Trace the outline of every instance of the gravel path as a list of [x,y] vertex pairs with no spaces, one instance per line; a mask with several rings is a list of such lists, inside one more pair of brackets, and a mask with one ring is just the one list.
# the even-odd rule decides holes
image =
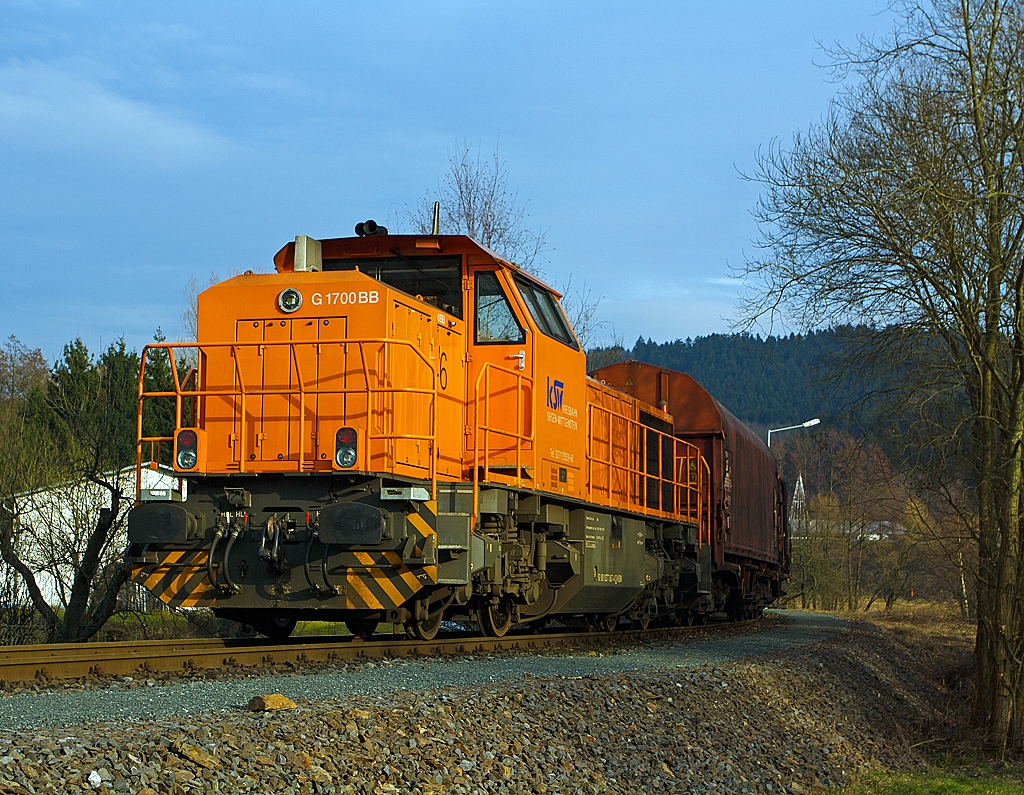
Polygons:
[[102,720],[133,720],[160,717],[178,717],[215,710],[229,710],[243,707],[256,694],[281,693],[296,701],[320,702],[373,693],[426,690],[521,680],[526,676],[553,677],[607,676],[619,673],[715,665],[824,640],[843,630],[846,622],[832,616],[788,611],[772,611],[785,617],[784,623],[758,633],[715,638],[681,639],[654,647],[642,647],[614,652],[581,652],[561,654],[474,657],[428,662],[398,659],[362,665],[355,671],[276,676],[246,676],[226,681],[194,680],[163,685],[151,679],[152,687],[111,688],[81,692],[52,692],[15,694],[0,700],[0,726],[7,730],[43,729]]

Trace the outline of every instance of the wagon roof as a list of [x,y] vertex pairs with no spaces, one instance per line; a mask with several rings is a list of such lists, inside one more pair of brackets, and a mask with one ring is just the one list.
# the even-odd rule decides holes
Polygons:
[[680,436],[717,434],[721,433],[728,437],[745,436],[756,447],[768,454],[768,449],[763,440],[719,402],[695,379],[686,373],[634,360],[627,360],[596,369],[591,375],[622,391],[656,406],[663,403],[674,419],[675,435]]

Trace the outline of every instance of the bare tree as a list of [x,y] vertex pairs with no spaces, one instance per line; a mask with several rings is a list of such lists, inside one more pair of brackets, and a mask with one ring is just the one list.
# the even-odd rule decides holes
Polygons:
[[546,231],[542,227],[535,232],[526,227],[526,206],[519,203],[518,192],[510,189],[507,162],[500,157],[497,144],[491,157],[485,158],[479,146],[475,154],[468,142],[464,141],[448,152],[449,167],[437,189],[426,193],[419,201],[415,210],[404,209],[403,213],[419,233],[428,234],[432,231],[434,202],[439,202],[441,207],[441,233],[446,234],[464,234],[473,238],[505,259],[534,274],[540,273],[541,257],[546,248]]
[[572,273],[562,289],[563,296],[561,302],[567,317],[584,351],[588,351],[596,336],[607,324],[599,318],[598,311],[602,296],[595,296],[585,281],[578,289],[574,289]]
[[978,563],[977,693],[973,718],[984,730],[988,747],[997,754],[1024,752],[1024,447],[1024,61],[1024,19],[1020,3],[997,0],[935,0],[929,7],[901,4],[902,22],[889,40],[833,54],[841,76],[852,77],[834,101],[826,118],[785,148],[775,146],[760,155],[756,177],[764,187],[759,211],[764,255],[745,263],[750,292],[747,316],[774,319],[781,313],[807,328],[844,323],[867,323],[876,330],[866,359],[890,377],[890,395],[900,396],[907,438],[916,443],[918,465],[939,462],[928,474],[937,495],[951,481],[966,486],[976,521],[964,515],[963,533],[975,533]]
[[[198,337],[198,296],[205,288],[197,277],[192,275],[188,280],[183,291],[183,303],[180,317],[181,321],[181,342],[195,342]],[[220,280],[216,273],[211,272],[206,286],[216,285]],[[232,275],[237,275],[237,271]]]
[[122,471],[134,461],[138,357],[120,341],[112,345],[95,361],[80,340],[66,346],[43,388],[36,387],[22,399],[10,401],[0,417],[2,448],[0,455],[0,559],[16,573],[45,627],[48,641],[80,641],[92,637],[116,610],[118,593],[129,577],[126,567],[119,563],[123,549],[123,521],[132,501],[126,497],[130,479]]
[[[398,220],[409,220],[417,233],[428,234],[432,231],[434,204],[439,203],[441,208],[440,229],[442,233],[468,235],[527,272],[541,277],[546,247],[546,229],[531,230],[526,225],[526,205],[520,204],[518,192],[510,188],[507,162],[500,157],[497,144],[490,158],[485,158],[479,146],[475,153],[468,142],[463,141],[447,154],[449,166],[437,190],[425,193],[413,211],[405,207]],[[587,349],[596,334],[604,325],[596,313],[602,296],[595,296],[585,282],[575,290],[571,273],[563,288],[563,308],[583,348]]]
[[[882,450],[876,445],[830,429],[813,437],[794,437],[773,447],[792,480],[799,471],[802,492],[798,506],[795,501],[792,515],[793,561],[797,586],[794,596],[799,596],[803,605],[829,609],[866,610],[885,592],[886,585],[899,579],[898,565],[906,572],[911,561],[892,557],[895,550],[903,551],[908,534],[904,518],[905,489]],[[894,600],[899,589],[891,589]]]
[[[45,481],[39,446],[26,427],[25,407],[31,397],[44,391],[49,375],[49,369],[40,350],[30,350],[12,335],[0,349],[0,523],[7,503],[3,496],[15,494],[28,485]],[[13,566],[0,566],[0,644],[9,645],[28,642],[34,638],[37,627],[30,596],[23,580]]]

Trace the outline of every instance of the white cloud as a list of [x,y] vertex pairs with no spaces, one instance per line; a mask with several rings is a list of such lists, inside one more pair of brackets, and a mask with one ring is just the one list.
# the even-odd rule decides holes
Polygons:
[[42,63],[13,61],[0,68],[0,140],[19,148],[49,152],[57,151],[170,168],[187,165],[216,156],[226,148],[226,140],[183,117],[173,109],[140,102],[118,94],[94,79]]

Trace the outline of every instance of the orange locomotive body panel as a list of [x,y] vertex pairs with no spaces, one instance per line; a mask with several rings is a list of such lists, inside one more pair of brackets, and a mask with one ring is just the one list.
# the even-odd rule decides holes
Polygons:
[[[444,327],[422,305],[358,272],[313,273],[239,276],[208,289],[199,298],[200,397],[198,423],[207,438],[203,472],[331,472],[335,467],[335,435],[340,427],[354,427],[364,442],[357,451],[356,469],[430,480],[435,467],[454,478],[462,474],[458,432],[462,423],[462,400],[438,402],[434,361],[444,338],[462,334],[461,320]],[[302,295],[302,306],[287,315],[276,307],[277,295],[290,286]],[[458,390],[457,372],[447,386]],[[433,462],[435,446],[443,452]]]
[[[335,432],[342,427],[354,427],[363,440],[354,470],[426,480],[472,480],[476,470],[478,482],[529,487],[606,506],[669,517],[679,512],[641,498],[644,440],[638,433],[639,413],[661,414],[623,393],[614,394],[586,377],[586,357],[570,331],[560,340],[542,332],[524,290],[551,291],[534,279],[467,240],[439,238],[443,252],[457,251],[468,260],[460,296],[472,315],[470,327],[455,306],[436,307],[436,297],[410,296],[357,270],[292,271],[293,243],[277,256],[278,275],[245,274],[218,284],[199,295],[197,348],[200,354],[197,426],[204,437],[203,473],[333,472]],[[409,251],[415,257],[422,239],[393,237],[323,242],[323,259],[366,261],[373,254]],[[300,307],[286,314],[278,305],[278,295],[289,287],[303,295]],[[697,516],[694,499],[687,517]],[[674,470],[665,480],[675,482]]]
[[[513,622],[556,614],[627,615],[643,622],[658,614],[692,615],[713,608],[707,548],[713,528],[709,451],[679,436],[679,421],[645,393],[634,396],[586,376],[586,358],[551,288],[466,237],[373,235],[319,241],[300,237],[277,252],[274,274],[244,273],[212,287],[199,296],[197,342],[147,346],[140,380],[139,465],[153,445],[170,444],[174,468],[190,483],[184,503],[142,502],[128,519],[135,578],[172,604],[204,604],[272,635],[299,616],[337,614],[363,635],[378,619],[404,623],[421,637],[435,631],[442,615],[467,615],[499,635]],[[175,401],[175,429],[166,436],[144,436],[142,417],[150,400]],[[143,389],[146,362],[166,351],[171,359],[175,388],[159,392]],[[193,560],[186,574],[171,576],[178,559]]]

